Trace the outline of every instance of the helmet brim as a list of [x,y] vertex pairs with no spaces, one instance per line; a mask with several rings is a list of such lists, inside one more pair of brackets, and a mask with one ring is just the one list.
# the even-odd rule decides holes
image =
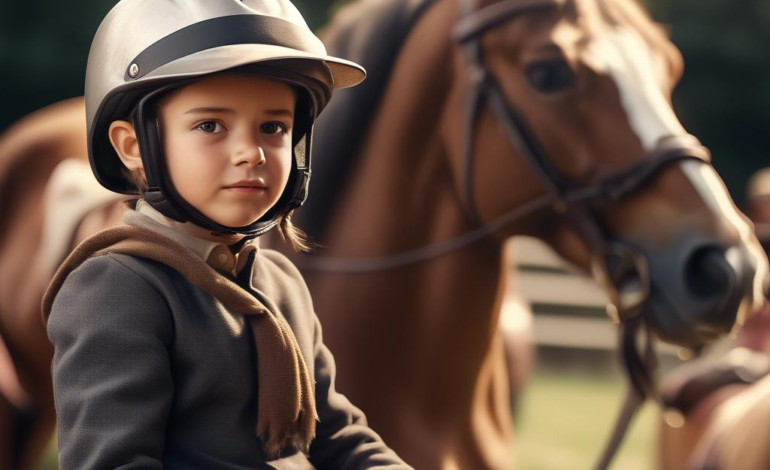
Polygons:
[[245,65],[285,59],[297,59],[323,63],[331,74],[333,89],[347,88],[361,83],[366,78],[366,72],[359,64],[336,57],[319,55],[284,47],[264,44],[236,44],[204,50],[173,61],[154,70],[143,77],[142,81],[158,79],[162,80],[194,76],[219,72]]

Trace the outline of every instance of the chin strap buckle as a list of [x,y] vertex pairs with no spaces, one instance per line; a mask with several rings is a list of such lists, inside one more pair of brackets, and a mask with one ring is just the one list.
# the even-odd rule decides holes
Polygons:
[[300,172],[299,175],[300,180],[299,180],[296,194],[294,200],[295,208],[301,206],[306,200],[308,195],[310,178],[311,176],[311,169],[307,169]]
[[150,187],[143,195],[144,200],[148,203],[155,209],[168,218],[184,223],[189,221],[189,219],[172,205],[158,187]]

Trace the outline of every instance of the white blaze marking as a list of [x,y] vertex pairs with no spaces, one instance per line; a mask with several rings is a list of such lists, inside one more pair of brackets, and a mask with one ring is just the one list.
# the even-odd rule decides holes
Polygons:
[[768,273],[768,266],[765,255],[758,244],[754,240],[754,232],[750,224],[742,217],[729,197],[728,193],[721,180],[712,167],[696,161],[685,161],[680,163],[680,167],[707,206],[717,217],[721,215],[728,220],[738,233],[747,250],[753,259],[749,261],[753,264],[756,271],[753,281],[753,308],[758,308],[764,297],[763,282]]
[[591,44],[589,51],[591,62],[608,75],[613,78],[619,91],[622,105],[626,111],[630,125],[641,141],[646,152],[652,150],[663,137],[687,134],[679,121],[659,85],[661,76],[660,65],[642,37],[632,29],[616,26]]
[[[659,57],[655,56],[643,38],[633,29],[622,27],[615,27],[590,44],[587,58],[591,63],[614,80],[619,92],[622,106],[625,110],[631,127],[638,136],[646,152],[655,149],[662,138],[687,134],[660,87],[660,80],[664,75]],[[749,260],[756,270],[753,282],[753,307],[757,308],[764,297],[762,283],[768,272],[768,263],[759,245],[755,242],[752,228],[739,213],[722,182],[711,166],[693,161],[685,161],[679,165],[706,205],[714,214],[733,226],[753,259]],[[744,312],[739,312],[738,324],[742,323]],[[745,306],[740,309],[744,310],[749,306]]]

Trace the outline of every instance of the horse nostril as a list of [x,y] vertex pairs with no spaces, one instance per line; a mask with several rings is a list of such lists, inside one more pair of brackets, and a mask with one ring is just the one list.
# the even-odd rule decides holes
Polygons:
[[730,294],[735,288],[735,278],[736,274],[733,267],[726,258],[724,251],[716,247],[704,247],[693,252],[685,267],[685,278],[686,284],[691,293],[699,297],[715,297],[720,298]]

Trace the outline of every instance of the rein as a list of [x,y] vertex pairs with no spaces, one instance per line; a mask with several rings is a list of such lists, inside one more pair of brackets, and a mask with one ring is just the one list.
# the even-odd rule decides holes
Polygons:
[[[593,275],[609,295],[610,301],[607,311],[612,321],[620,327],[619,349],[628,381],[627,397],[595,470],[607,470],[633,418],[648,397],[662,406],[654,375],[657,367],[653,336],[640,314],[650,294],[650,283],[645,256],[633,247],[612,241],[601,223],[596,211],[597,206],[611,204],[651,182],[661,169],[683,161],[694,160],[709,165],[710,153],[693,135],[672,136],[663,140],[636,163],[609,176],[590,186],[574,187],[554,166],[518,111],[508,103],[498,82],[484,65],[481,38],[483,34],[524,14],[561,8],[564,2],[557,0],[504,0],[481,9],[476,9],[476,0],[461,0],[462,16],[453,31],[453,38],[463,49],[467,63],[467,73],[470,84],[465,120],[466,135],[464,140],[462,166],[463,179],[462,194],[466,212],[479,228],[448,240],[378,258],[332,258],[316,257],[301,259],[299,265],[308,270],[338,273],[373,273],[405,266],[443,256],[489,237],[494,232],[539,211],[551,209],[571,225],[591,250]],[[478,115],[485,103],[493,112],[512,146],[528,163],[545,189],[545,195],[524,204],[489,223],[481,222],[473,196],[473,160],[474,130]],[[640,351],[637,342],[643,334],[644,348]]]
[[625,188],[638,186],[637,179],[647,181],[659,170],[671,163],[698,157],[688,157],[677,154],[677,149],[667,149],[660,157],[646,165],[637,164],[618,174],[612,175],[595,186],[575,189],[559,196],[549,193],[527,202],[492,221],[462,235],[440,242],[380,257],[362,258],[337,258],[317,256],[307,256],[297,261],[305,270],[343,274],[357,274],[374,273],[398,268],[433,259],[464,248],[484,239],[514,223],[526,217],[546,209],[551,209],[562,214],[567,207],[603,198],[609,201],[617,201],[630,191]]

